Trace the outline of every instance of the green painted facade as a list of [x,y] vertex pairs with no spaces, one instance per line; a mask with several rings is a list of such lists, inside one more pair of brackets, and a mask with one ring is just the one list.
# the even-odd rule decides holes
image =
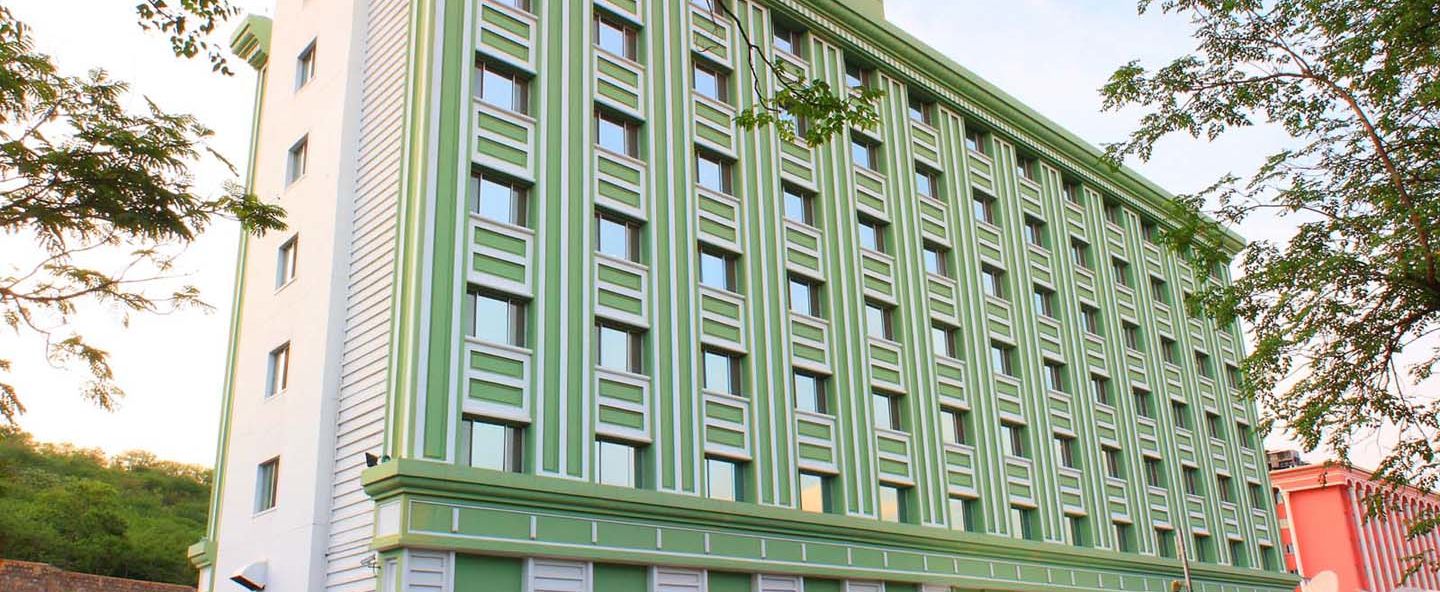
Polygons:
[[[752,40],[796,72],[844,88],[847,64],[884,90],[881,126],[813,149],[779,140],[773,130],[739,130],[731,118],[776,83],[764,72],[755,80],[736,23],[682,0],[533,0],[521,11],[490,0],[440,0],[414,3],[386,453],[393,459],[365,472],[366,491],[377,503],[376,551],[402,569],[410,550],[454,552],[454,590],[523,590],[526,556],[593,562],[593,590],[646,590],[655,565],[709,570],[710,590],[762,589],[754,573],[803,575],[805,591],[844,590],[841,580],[885,581],[892,592],[928,585],[970,590],[1164,590],[1182,574],[1175,547],[1189,551],[1198,590],[1287,590],[1274,513],[1250,404],[1232,401],[1226,375],[1244,354],[1240,330],[1188,317],[1179,302],[1207,278],[1145,236],[1164,221],[1167,194],[1130,172],[1102,167],[1095,150],[884,21],[879,0],[735,0],[732,6]],[[476,288],[524,302],[523,347],[468,338],[464,296]],[[522,429],[520,473],[466,467],[466,419],[502,421]],[[472,174],[500,176],[523,186],[528,197],[524,225],[496,223],[468,211],[466,193]],[[640,448],[640,488],[597,485],[596,442],[604,438]],[[596,324],[622,326],[642,336],[639,373],[598,367]],[[527,81],[524,114],[498,108],[471,95],[480,62]],[[627,220],[639,229],[637,262],[596,254],[597,214]],[[717,501],[706,497],[705,458],[725,458],[742,466],[743,501]],[[702,347],[740,359],[739,395],[704,390]],[[634,124],[638,149],[631,157],[595,147],[597,111]],[[594,21],[601,17],[636,31],[634,61],[596,49]],[[700,286],[700,250],[728,253],[736,262],[733,291]],[[828,412],[797,411],[792,376],[797,369],[824,378]],[[831,512],[799,511],[799,472],[829,476]],[[727,102],[696,96],[690,84],[696,62],[727,74]],[[819,316],[792,314],[786,285],[794,277],[818,285]],[[698,186],[696,152],[728,162],[728,191]],[[782,187],[813,195],[813,223],[786,221]],[[874,391],[895,396],[899,430],[877,426]],[[869,337],[866,303],[890,310],[891,338]],[[881,486],[899,488],[901,521],[880,520]],[[781,55],[772,47],[776,24],[798,34],[799,56]],[[882,225],[884,252],[861,248],[860,220]],[[947,443],[944,411],[963,415],[964,441]],[[938,324],[956,335],[953,356],[937,350],[931,329]],[[873,168],[853,164],[852,138],[875,148]],[[982,270],[1001,271],[999,296],[984,294]],[[993,223],[977,219],[975,198],[992,197]],[[966,500],[969,532],[950,511],[952,498]],[[939,274],[925,269],[925,249],[944,251]],[[918,169],[937,181],[933,196],[920,195]],[[1023,508],[1029,541],[1016,528],[1011,508]],[[1007,351],[1008,374],[991,357],[995,344]],[[909,116],[912,100],[923,106],[925,123]],[[1019,443],[1007,440],[1002,424],[1020,428]]]

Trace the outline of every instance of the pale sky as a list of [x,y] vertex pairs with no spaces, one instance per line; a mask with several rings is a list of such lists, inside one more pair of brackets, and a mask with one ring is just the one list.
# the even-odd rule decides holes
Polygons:
[[[181,258],[180,267],[215,308],[213,313],[190,311],[163,317],[139,317],[124,329],[113,311],[87,311],[77,322],[96,344],[111,349],[118,380],[128,394],[114,414],[99,410],[78,398],[77,387],[84,375],[53,370],[44,362],[38,342],[0,332],[0,349],[15,360],[16,370],[11,376],[29,410],[19,424],[42,441],[68,442],[113,452],[142,448],[169,459],[210,466],[214,458],[238,231],[233,223],[218,223]],[[1115,68],[1136,57],[1154,65],[1187,51],[1191,45],[1185,22],[1152,14],[1138,18],[1132,0],[887,0],[889,19],[1093,144],[1120,140],[1133,124],[1133,114],[1101,114],[1098,89]],[[215,147],[243,168],[245,164],[254,84],[253,70],[236,60],[236,77],[213,76],[204,63],[175,60],[164,39],[138,30],[131,2],[108,0],[5,0],[17,17],[31,26],[38,49],[52,55],[63,72],[76,74],[99,66],[170,111],[192,113],[216,132]],[[1198,190],[1228,171],[1244,175],[1286,140],[1282,132],[1261,128],[1229,135],[1214,143],[1177,139],[1164,142],[1150,162],[1133,164],[1147,176],[1177,194]],[[1256,223],[1239,229],[1248,239],[1281,238],[1288,231],[1284,225]],[[197,175],[198,184],[215,192],[230,177],[222,168],[208,166]],[[237,3],[264,14],[272,13],[270,0],[241,0]],[[1357,461],[1368,462],[1379,452],[1373,448],[1357,450]]]

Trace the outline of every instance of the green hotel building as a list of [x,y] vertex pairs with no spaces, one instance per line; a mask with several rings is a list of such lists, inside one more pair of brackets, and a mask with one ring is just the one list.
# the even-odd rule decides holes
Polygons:
[[[273,18],[248,17],[233,36],[232,49],[258,71],[250,188],[288,208],[291,229],[242,242],[214,499],[208,535],[190,549],[202,589],[481,592],[707,592],[1166,591],[1189,578],[1197,592],[1290,591],[1252,404],[1232,397],[1244,346],[1241,329],[1186,315],[1183,299],[1206,282],[1227,282],[1226,270],[1196,270],[1158,243],[1171,196],[1133,172],[1102,166],[1098,151],[888,22],[876,0],[659,0],[278,0]],[[815,148],[782,139],[774,128],[739,128],[735,115],[775,91],[781,70],[844,90],[880,88],[878,128],[850,130]]]

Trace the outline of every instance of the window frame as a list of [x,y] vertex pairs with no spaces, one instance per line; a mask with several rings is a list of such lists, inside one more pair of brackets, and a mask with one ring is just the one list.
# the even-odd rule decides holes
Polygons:
[[[799,369],[792,369],[792,389],[795,397],[794,406],[798,410],[821,415],[831,415],[828,397],[827,376]],[[799,385],[802,380],[810,382],[814,388],[814,409],[803,406],[804,401],[800,398],[800,390]]]
[[285,187],[289,188],[304,179],[308,173],[308,133],[303,135],[286,151],[286,166]]
[[[726,250],[702,245],[698,253],[698,262],[700,273],[700,285],[730,293],[738,293],[739,289],[738,256]],[[717,261],[722,268],[722,276],[719,286],[712,282],[713,278],[707,279],[707,271],[710,267],[706,260]]]
[[269,400],[284,394],[288,389],[289,370],[291,359],[291,342],[287,340],[267,353],[267,375],[264,399]]
[[257,464],[254,498],[254,503],[252,509],[252,515],[259,515],[275,509],[278,505],[278,487],[280,463],[280,456],[274,456]]
[[[745,397],[743,362],[741,355],[720,349],[709,347],[702,347],[701,364],[702,373],[701,388],[709,392],[725,394],[735,397]],[[727,384],[719,388],[711,383],[712,379],[711,364],[712,359],[723,359],[725,366],[723,379]],[[718,380],[722,377],[714,377]]]
[[[464,464],[470,467],[516,473],[524,473],[524,440],[523,427],[515,424],[478,416],[466,415],[462,420],[462,424],[469,424],[464,436],[466,442]],[[476,465],[476,449],[475,432],[480,424],[501,429],[502,447],[498,467]]]
[[[641,263],[641,224],[631,219],[604,211],[597,210],[595,215],[596,221],[596,243],[594,249],[597,254],[616,259],[637,263]],[[611,224],[621,228],[624,233],[625,253],[621,255],[606,252],[602,238],[606,224]]]
[[[467,208],[470,213],[486,220],[521,227],[528,227],[529,188],[517,181],[483,170],[476,170],[471,173],[467,186]],[[486,215],[485,198],[487,186],[491,186],[508,192],[509,219],[499,219]]]
[[[642,456],[640,446],[634,443],[611,439],[597,438],[595,448],[595,467],[596,483],[604,485],[642,489],[645,485]],[[628,462],[628,483],[615,482],[607,478],[607,449],[613,450],[624,447],[629,457]]]
[[279,290],[287,286],[295,280],[298,267],[298,232],[289,237],[277,248],[276,275],[275,289]]
[[[643,331],[620,324],[604,320],[597,319],[595,332],[596,354],[595,365],[600,368],[638,375],[643,375],[645,371],[644,362],[644,336]],[[607,363],[603,347],[605,331],[612,331],[624,334],[626,347],[624,368],[619,368]]]
[[296,55],[295,83],[294,90],[298,91],[308,86],[315,78],[318,73],[317,64],[317,46],[318,38],[314,38]]
[[[595,147],[600,150],[637,160],[641,159],[640,146],[640,124],[628,118],[604,109],[596,107],[594,114],[595,128]],[[609,146],[605,142],[607,126],[617,129],[621,135],[622,146]]]
[[[464,313],[469,321],[465,336],[483,342],[519,348],[527,347],[527,302],[522,298],[501,292],[484,289],[475,285],[468,285],[466,292],[466,309]],[[482,337],[479,325],[482,321],[479,304],[481,299],[497,302],[505,306],[507,319],[506,338],[501,342]]]
[[[593,16],[594,26],[594,45],[596,49],[626,60],[638,63],[639,59],[639,29],[632,24],[615,16],[596,9]],[[602,32],[606,27],[619,33],[623,45],[618,52],[602,43],[603,38]]]
[[[730,104],[730,72],[706,60],[698,59],[693,59],[692,70],[692,91],[696,94],[710,100],[725,104]],[[713,81],[715,91],[713,95],[702,90],[700,83],[702,73],[708,75]]]
[[[494,108],[528,117],[530,109],[529,79],[517,71],[478,57],[474,67],[472,87],[472,97]],[[511,88],[511,92],[506,104],[498,103],[499,97],[489,97],[487,91],[487,76],[493,76],[497,78],[507,80]]]

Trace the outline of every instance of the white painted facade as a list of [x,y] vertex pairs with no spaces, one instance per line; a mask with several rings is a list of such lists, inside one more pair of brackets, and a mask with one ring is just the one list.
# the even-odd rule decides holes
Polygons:
[[[230,395],[221,432],[229,434],[219,454],[213,564],[200,573],[200,591],[244,590],[230,576],[255,563],[265,564],[265,590],[374,590],[374,571],[362,565],[372,533],[372,506],[358,484],[366,452],[379,454],[382,444],[396,196],[398,192],[409,0],[277,0],[267,64],[260,74],[258,117],[252,165],[253,192],[286,208],[288,229],[243,242]],[[257,465],[275,458],[280,459],[275,507],[256,513]],[[290,351],[287,388],[272,396],[265,396],[270,352],[288,342]],[[277,287],[278,248],[297,236],[298,252],[294,280]],[[307,143],[307,173],[289,183],[290,151],[304,137]],[[299,57],[314,43],[314,78],[297,88]]]

